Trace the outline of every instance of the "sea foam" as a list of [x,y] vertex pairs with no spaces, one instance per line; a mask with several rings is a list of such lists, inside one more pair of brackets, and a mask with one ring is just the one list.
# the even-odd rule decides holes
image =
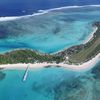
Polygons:
[[36,13],[31,14],[31,15],[17,16],[4,17],[0,17],[0,22],[3,21],[7,21],[19,19],[24,18],[35,16],[42,15],[50,12],[53,11],[65,9],[69,9],[78,8],[91,7],[100,7],[100,5],[88,5],[80,6],[74,5],[76,6],[67,6],[56,8],[54,8],[46,10],[38,10],[38,12]]

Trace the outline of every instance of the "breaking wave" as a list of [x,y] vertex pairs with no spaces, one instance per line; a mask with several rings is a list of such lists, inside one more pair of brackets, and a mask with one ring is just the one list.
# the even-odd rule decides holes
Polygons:
[[19,19],[29,17],[41,15],[48,13],[52,11],[60,10],[64,9],[68,9],[79,8],[92,7],[100,7],[100,5],[86,5],[82,6],[67,6],[56,8],[54,8],[46,10],[38,10],[38,12],[36,13],[31,14],[31,15],[17,16],[4,17],[0,17],[0,22],[3,21],[7,21]]

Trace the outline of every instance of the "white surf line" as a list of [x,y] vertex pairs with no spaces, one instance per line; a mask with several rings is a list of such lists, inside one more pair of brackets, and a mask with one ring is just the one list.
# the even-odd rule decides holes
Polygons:
[[85,44],[89,42],[90,40],[91,42],[91,40],[98,29],[99,28],[95,26],[93,31],[88,37],[83,44]]
[[76,6],[67,6],[55,8],[44,10],[38,10],[38,12],[36,13],[34,13],[30,15],[16,16],[2,17],[0,17],[0,22],[3,21],[7,21],[19,19],[24,18],[30,17],[34,16],[41,15],[48,13],[52,11],[60,10],[64,9],[77,8],[90,7],[100,7],[100,5],[88,5],[80,6],[74,5]]
[[28,75],[29,65],[28,65],[25,71],[24,77],[23,78],[23,82],[25,82],[27,78]]

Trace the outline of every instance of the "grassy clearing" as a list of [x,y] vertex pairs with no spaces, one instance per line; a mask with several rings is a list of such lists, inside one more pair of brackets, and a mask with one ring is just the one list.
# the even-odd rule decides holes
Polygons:
[[[98,22],[97,21],[94,25],[98,27],[98,29],[94,35],[92,40],[85,44],[77,45],[79,46],[74,46],[68,49],[62,51],[58,53],[54,54],[50,55],[52,54],[43,54],[36,51],[30,50],[29,49],[23,50],[17,50],[3,54],[0,55],[0,64],[6,64],[11,63],[9,64],[18,63],[29,63],[40,62],[38,63],[47,62],[51,63],[53,62],[58,63],[63,62],[71,64],[72,63],[76,64],[80,63],[79,64],[89,60],[99,53],[100,51],[100,23]],[[66,59],[67,55],[69,59]]]
[[100,26],[99,24],[98,29],[94,35],[93,39],[91,39],[93,40],[89,42],[84,45],[84,46],[85,47],[80,50],[76,52],[78,53],[74,53],[70,55],[69,56],[69,62],[74,63],[81,63],[89,60],[93,57],[100,52]]

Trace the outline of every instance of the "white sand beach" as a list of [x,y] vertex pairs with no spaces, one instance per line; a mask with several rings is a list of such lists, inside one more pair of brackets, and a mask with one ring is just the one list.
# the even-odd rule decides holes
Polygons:
[[[32,69],[42,68],[48,66],[60,66],[69,70],[77,71],[88,70],[95,66],[98,61],[99,63],[100,59],[100,52],[99,54],[95,56],[95,57],[88,61],[84,63],[78,65],[72,64],[71,65],[63,63],[63,62],[58,64],[56,63],[49,63],[45,62],[41,63],[35,63],[33,64],[29,63],[27,64],[25,63],[11,64],[0,65],[0,68],[9,69],[26,69],[29,64],[29,68]],[[89,37],[85,42],[84,44],[85,44],[90,41],[93,37],[94,33],[97,31],[98,27],[95,27],[94,31],[92,33]]]
[[48,66],[61,66],[63,68],[70,70],[77,71],[88,70],[95,66],[96,63],[100,61],[100,52],[99,54],[95,56],[95,57],[88,61],[82,64],[78,65],[73,65],[75,64],[70,65],[62,63],[57,64],[55,63],[48,63],[46,62],[42,63],[38,63],[30,64],[31,63],[27,64],[24,63],[12,64],[0,65],[0,68],[9,69],[26,69],[29,64],[29,67],[30,69],[34,69],[41,68]]
[[98,27],[94,27],[94,29],[92,33],[88,36],[88,40],[87,38],[83,44],[85,44],[92,40],[94,35],[98,29]]

